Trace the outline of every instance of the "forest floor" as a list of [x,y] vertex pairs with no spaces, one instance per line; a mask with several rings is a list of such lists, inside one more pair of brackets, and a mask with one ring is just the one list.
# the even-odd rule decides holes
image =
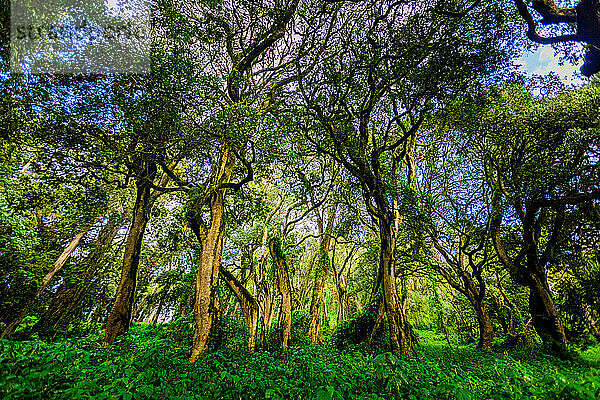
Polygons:
[[192,365],[188,362],[189,348],[165,334],[167,327],[137,324],[114,346],[103,346],[100,341],[100,329],[83,337],[67,338],[48,343],[39,340],[19,341],[0,341],[0,398],[9,399],[43,398],[62,399],[339,399],[600,399],[600,345],[582,351],[572,360],[563,360],[543,354],[537,349],[517,349],[485,353],[470,346],[451,346],[438,335],[429,331],[419,331],[418,359],[404,361],[389,353],[377,354],[360,346],[342,350],[326,345],[293,346],[286,355],[261,351],[250,357],[243,354],[239,346],[212,351],[199,363]]

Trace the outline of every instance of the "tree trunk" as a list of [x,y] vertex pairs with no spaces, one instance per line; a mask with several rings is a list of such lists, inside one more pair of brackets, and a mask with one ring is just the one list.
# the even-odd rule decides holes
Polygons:
[[371,346],[376,337],[377,333],[381,326],[384,320],[385,312],[385,303],[382,297],[380,297],[378,303],[377,307],[375,308],[375,312],[373,320],[373,326],[370,334],[367,340],[367,345]]
[[[455,270],[460,277],[464,285],[464,289],[455,288],[465,294],[472,306],[477,317],[479,332],[479,338],[477,347],[481,349],[488,350],[492,350],[494,330],[492,322],[483,300],[486,293],[486,286],[481,276],[481,269],[473,267],[473,274],[469,274],[465,270],[463,259],[464,254],[462,249],[459,251],[458,264]],[[473,278],[474,275],[480,284],[477,284]],[[461,238],[461,247],[463,242]]]
[[390,343],[394,352],[404,357],[410,357],[416,355],[413,346],[413,339],[410,331],[410,327],[403,314],[400,306],[397,291],[395,272],[394,260],[395,240],[393,232],[393,223],[387,222],[384,218],[380,218],[380,236],[381,242],[380,265],[382,276],[385,309],[388,317],[388,322],[390,333]]
[[261,348],[267,349],[267,341],[270,331],[274,314],[274,304],[273,294],[270,289],[265,268],[268,255],[268,235],[270,222],[274,216],[280,209],[284,201],[285,197],[281,196],[280,203],[272,210],[267,219],[264,227],[261,242],[261,250],[259,260],[253,275],[257,293],[256,297],[259,309],[259,318],[261,329]]
[[156,164],[152,163],[147,163],[142,174],[136,181],[136,199],[133,210],[133,217],[126,241],[120,279],[115,300],[107,321],[104,342],[108,344],[113,344],[117,337],[127,332],[131,322],[132,308],[134,301],[137,273],[144,233],[149,217],[152,203],[151,190],[151,184],[156,173]]
[[[559,355],[565,354],[566,346],[566,338],[564,328],[555,305],[548,284],[545,268],[548,258],[543,262],[539,254],[538,241],[538,234],[536,230],[536,216],[541,209],[532,205],[526,212],[519,202],[515,202],[513,206],[521,221],[523,228],[523,247],[526,257],[525,265],[513,263],[509,258],[502,244],[500,230],[502,215],[502,208],[500,204],[500,191],[496,190],[492,199],[492,208],[493,216],[491,223],[493,243],[500,260],[507,268],[517,283],[530,288],[529,308],[534,328],[542,340],[546,349]],[[554,232],[546,244],[545,251],[541,254],[551,253],[557,244],[555,234],[560,231],[564,216],[564,206],[558,210],[554,225]]]
[[[566,349],[566,338],[564,328],[553,299],[548,284],[545,268],[540,258],[533,221],[537,210],[532,208],[532,210],[528,210],[523,219],[523,240],[525,244],[526,255],[527,265],[526,263],[527,282],[530,290],[529,303],[529,308],[534,328],[543,341],[545,347],[552,352],[559,354],[563,354]],[[546,246],[546,250],[555,243],[550,239]]]
[[261,324],[261,347],[266,350],[267,346],[267,343],[275,313],[274,301],[273,296],[275,295],[269,291],[268,285],[266,281],[261,283],[262,289],[262,294],[259,301],[259,308],[262,304],[262,311],[259,317]]
[[249,333],[248,342],[248,354],[254,354],[256,347],[256,342],[258,322],[258,313],[259,309],[257,301],[243,285],[230,273],[225,268],[221,267],[220,269],[221,277],[236,296],[242,309],[243,314],[247,324]]
[[322,318],[325,294],[325,281],[330,269],[332,260],[329,259],[328,253],[330,249],[331,238],[330,236],[332,221],[332,217],[336,214],[332,213],[328,222],[328,227],[325,232],[317,254],[317,270],[316,270],[310,309],[311,317],[311,322],[309,328],[309,337],[312,343],[322,342],[319,336],[319,330],[322,322]]
[[150,318],[149,322],[154,325],[158,324],[158,319],[162,310],[164,306],[164,299],[165,295],[163,295],[159,300],[159,302],[151,317]]
[[345,288],[340,285],[337,285],[337,296],[338,304],[337,321],[337,325],[341,324],[346,319],[347,311],[347,292]]
[[272,296],[267,279],[265,271],[266,255],[266,248],[268,244],[266,240],[267,231],[265,229],[263,241],[263,247],[261,257],[254,275],[255,283],[257,291],[257,298],[259,309],[259,319],[261,327],[261,347],[266,350],[268,337],[270,330],[273,313],[273,302]]
[[[200,261],[197,271],[195,285],[196,289],[194,309],[195,329],[190,359],[191,364],[195,362],[204,355],[208,347],[210,337],[219,313],[218,285],[220,262],[221,257],[225,224],[224,215],[224,202],[226,190],[221,184],[228,182],[233,174],[236,158],[232,150],[227,143],[223,142],[221,146],[221,151],[218,170],[214,171],[212,185],[206,188],[204,193],[192,202],[187,215],[188,221],[200,244]],[[205,205],[209,207],[210,215],[210,220],[207,226],[202,219]]]
[[291,287],[288,272],[288,267],[281,248],[281,241],[277,238],[271,238],[269,245],[271,255],[276,267],[279,291],[282,296],[281,312],[280,319],[280,324],[283,324],[282,341],[282,348],[283,352],[287,351],[290,338],[291,338],[291,325],[292,321],[291,314],[292,310],[291,293]]
[[208,347],[208,342],[218,314],[218,300],[216,299],[218,287],[219,270],[222,247],[222,241],[224,229],[224,201],[225,189],[217,189],[210,197],[210,225],[201,241],[201,256],[196,277],[196,296],[194,308],[195,329],[190,360],[193,363],[203,356]]
[[32,329],[42,335],[58,327],[66,326],[74,315],[75,311],[83,301],[88,288],[90,279],[96,274],[101,264],[102,259],[106,250],[111,244],[120,228],[123,220],[123,216],[118,214],[113,214],[108,217],[108,221],[101,229],[91,251],[82,263],[83,267],[81,273],[73,277],[66,278],[64,282],[59,286],[48,308]]
[[91,223],[82,231],[75,236],[56,261],[53,266],[53,268],[43,277],[41,285],[32,298],[28,300],[16,320],[7,325],[4,330],[0,335],[0,339],[6,338],[13,334],[17,328],[26,316],[37,299],[45,290],[56,274],[65,264],[82,239],[91,227]]
[[475,311],[477,317],[479,332],[479,338],[477,348],[488,350],[492,350],[493,341],[494,329],[488,312],[483,302],[477,300],[471,292],[468,296],[469,300]]
[[529,308],[532,319],[533,326],[547,348],[554,353],[561,354],[566,350],[566,338],[563,324],[556,308],[546,281],[532,275],[532,283],[530,287]]

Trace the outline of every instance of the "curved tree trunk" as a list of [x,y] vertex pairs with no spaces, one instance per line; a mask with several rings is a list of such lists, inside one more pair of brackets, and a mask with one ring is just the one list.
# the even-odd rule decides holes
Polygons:
[[291,288],[288,271],[288,267],[284,256],[283,255],[280,241],[276,238],[272,238],[269,243],[270,252],[276,267],[278,286],[279,291],[282,296],[280,322],[283,326],[282,337],[282,348],[283,352],[287,351],[290,338],[291,338],[291,324],[292,320],[291,315],[292,310],[291,293]]
[[273,304],[271,291],[270,291],[265,270],[265,266],[267,258],[267,245],[268,225],[271,218],[281,205],[280,203],[276,210],[272,212],[267,220],[263,233],[261,255],[256,269],[254,275],[254,279],[257,292],[257,299],[259,310],[259,320],[261,327],[261,347],[266,350],[268,337],[270,330],[273,313]]
[[161,313],[164,306],[165,300],[165,295],[164,295],[162,296],[161,296],[158,304],[156,308],[149,319],[149,322],[154,325],[158,324],[158,319]]
[[63,267],[73,252],[77,247],[82,239],[92,226],[90,224],[73,238],[54,264],[52,269],[46,274],[42,280],[42,283],[40,287],[36,292],[31,299],[29,299],[16,319],[5,327],[3,331],[0,335],[0,339],[6,338],[13,334],[22,321],[28,314],[38,297],[41,296],[58,271]]
[[[532,319],[533,326],[547,348],[552,352],[559,354],[563,354],[566,349],[566,338],[564,328],[551,294],[547,279],[545,268],[540,256],[533,222],[536,211],[528,211],[523,218],[523,239],[525,243],[526,257],[527,262],[526,267],[527,280],[530,291],[529,302],[529,308]],[[551,237],[546,245],[546,251],[551,246],[555,245],[555,238]],[[554,224],[562,224],[562,216],[565,215],[560,213]]]
[[151,185],[156,173],[156,165],[152,162],[146,164],[144,169],[136,182],[136,200],[134,205],[132,223],[126,240],[120,281],[118,286],[115,300],[107,321],[104,342],[108,344],[113,344],[117,337],[127,332],[130,326],[135,293],[137,273],[144,233],[149,218],[150,210],[152,204]]
[[210,226],[201,242],[201,257],[196,276],[196,296],[194,308],[195,329],[190,360],[193,363],[203,356],[207,349],[210,336],[214,328],[218,313],[218,298],[216,300],[218,285],[220,260],[221,256],[224,227],[224,201],[225,189],[219,189],[210,196],[210,211],[211,215]]
[[244,317],[248,326],[249,333],[248,342],[248,354],[254,354],[256,347],[256,342],[258,322],[258,313],[259,309],[257,301],[243,285],[228,271],[222,267],[220,269],[221,277],[236,296],[241,306]]
[[[317,264],[317,270],[316,270],[310,309],[311,317],[311,322],[309,328],[309,338],[314,343],[320,342],[319,331],[322,322],[325,297],[325,281],[330,269],[333,260],[330,260],[328,255],[331,245],[331,234],[335,217],[335,208],[329,214],[328,218],[321,242],[316,256]],[[322,227],[322,222],[320,226]]]
[[58,288],[48,308],[32,329],[42,335],[46,332],[49,332],[55,328],[67,325],[76,310],[82,303],[89,286],[91,278],[96,274],[101,264],[104,254],[114,239],[123,221],[123,215],[113,214],[108,217],[108,221],[101,229],[91,251],[82,263],[83,267],[81,273],[74,277],[67,278]]
[[316,343],[322,341],[319,336],[319,330],[322,323],[325,294],[325,281],[330,269],[332,261],[329,258],[328,253],[330,249],[331,238],[330,234],[332,229],[333,219],[336,213],[330,213],[326,229],[318,250],[316,258],[317,260],[317,270],[316,270],[310,309],[311,319],[308,333],[311,342]]
[[474,295],[470,294],[466,297],[468,297],[470,302],[472,306],[475,311],[477,319],[479,331],[479,336],[477,348],[488,350],[492,349],[494,333],[494,329],[488,312],[483,302],[477,300]]
[[553,352],[559,354],[563,353],[566,348],[566,338],[563,324],[556,308],[546,281],[532,277],[533,284],[530,286],[529,307],[532,319],[533,326],[545,345]]
[[519,202],[515,202],[513,206],[521,221],[523,228],[523,250],[526,256],[526,263],[516,263],[511,260],[503,246],[500,231],[502,216],[502,208],[500,202],[500,190],[496,189],[492,198],[492,207],[493,217],[491,221],[491,232],[494,246],[500,260],[509,271],[516,283],[530,288],[529,303],[529,309],[534,327],[548,351],[562,355],[566,349],[566,338],[564,328],[553,299],[549,288],[545,269],[548,259],[545,255],[552,253],[557,243],[557,235],[561,230],[564,219],[565,205],[558,209],[551,235],[540,257],[536,229],[536,216],[541,208],[531,205],[526,211]]

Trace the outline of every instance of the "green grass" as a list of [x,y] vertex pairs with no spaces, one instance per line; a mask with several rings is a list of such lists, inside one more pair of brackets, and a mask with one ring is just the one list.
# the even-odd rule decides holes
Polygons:
[[600,399],[600,346],[589,348],[573,361],[566,361],[546,355],[534,349],[520,349],[502,352],[483,352],[468,346],[451,346],[431,332],[420,332],[419,359],[403,361],[389,353],[376,355],[361,346],[341,351],[331,347],[314,345],[291,348],[287,355],[264,352],[248,357],[235,349],[213,351],[195,366],[188,363],[188,346],[169,339],[165,328],[136,324],[120,342],[112,347],[100,344],[97,335],[48,343],[37,341],[0,341],[0,396],[6,399],[37,398],[67,399],[296,399]]

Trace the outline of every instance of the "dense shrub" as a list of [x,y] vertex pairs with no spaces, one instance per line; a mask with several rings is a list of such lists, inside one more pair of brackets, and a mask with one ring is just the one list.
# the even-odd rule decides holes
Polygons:
[[[370,303],[355,317],[341,323],[337,327],[332,336],[332,341],[338,349],[342,349],[352,345],[367,342],[375,324],[375,316],[378,305],[382,298],[381,295],[371,299]],[[385,318],[383,322],[376,332],[372,345],[373,347],[385,349],[389,348],[389,332],[387,328],[387,322]]]
[[390,353],[377,354],[363,346],[348,345],[341,351],[327,345],[291,346],[287,354],[259,351],[252,357],[222,349],[212,350],[197,364],[188,364],[189,346],[178,343],[167,337],[169,329],[161,325],[136,324],[115,345],[106,346],[91,338],[65,339],[51,344],[39,341],[0,341],[0,397],[7,399],[38,398],[67,399],[81,398],[104,399],[386,399],[597,399],[600,394],[600,347],[591,348],[582,353],[579,360],[565,361],[546,355],[534,349],[491,353],[478,351],[472,346],[449,347],[440,335],[433,332],[420,332],[419,359],[402,360]]

